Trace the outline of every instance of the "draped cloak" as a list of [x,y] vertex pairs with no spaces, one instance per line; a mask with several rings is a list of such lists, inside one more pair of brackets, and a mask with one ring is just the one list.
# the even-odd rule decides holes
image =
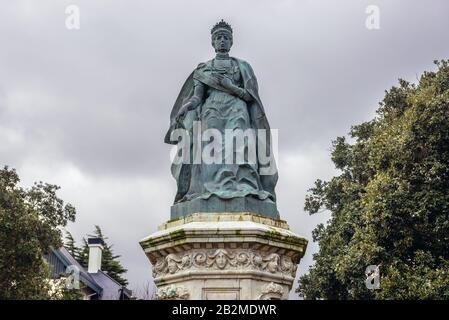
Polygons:
[[[272,174],[266,175],[259,175],[262,189],[266,191],[272,195],[272,200],[276,201],[275,191],[278,175],[272,149],[270,127],[264,111],[264,108],[258,93],[258,83],[250,64],[243,60],[232,57],[239,67],[242,78],[243,86],[251,96],[252,100],[247,103],[248,112],[250,119],[251,128],[256,129],[264,129],[266,134],[266,147],[262,146],[271,160],[271,166],[274,167]],[[189,131],[191,137],[193,137],[192,130],[193,126],[193,122],[198,120],[204,100],[193,110],[188,111],[182,121],[176,121],[176,116],[179,110],[194,94],[194,79],[201,82],[206,85],[218,90],[227,91],[227,89],[222,87],[215,79],[207,75],[202,71],[211,65],[211,60],[207,62],[199,64],[197,68],[191,73],[183,85],[170,114],[170,126],[164,138],[164,142],[170,144],[178,144],[170,139],[173,130],[183,128]],[[175,203],[183,201],[184,195],[188,192],[190,184],[192,163],[184,163],[177,164],[172,162],[171,172],[177,182],[177,193],[175,199]],[[260,162],[257,155],[258,166],[259,170],[267,165]],[[257,148],[261,147],[257,144]]]

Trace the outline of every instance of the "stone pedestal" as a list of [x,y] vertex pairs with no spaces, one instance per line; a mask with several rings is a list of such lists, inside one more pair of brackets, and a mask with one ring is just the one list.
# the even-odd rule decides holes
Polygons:
[[165,223],[159,227],[157,232],[139,242],[153,265],[153,277],[158,290],[157,299],[185,299],[194,300],[225,299],[229,300],[252,299],[287,299],[295,277],[297,266],[306,249],[307,241],[290,231],[286,222],[249,213],[238,213],[216,214],[198,213]]

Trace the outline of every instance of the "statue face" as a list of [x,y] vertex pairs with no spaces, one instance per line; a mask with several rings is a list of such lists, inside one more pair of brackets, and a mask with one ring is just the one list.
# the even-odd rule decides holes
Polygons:
[[216,256],[216,260],[217,266],[221,269],[222,269],[226,266],[227,262],[227,260],[225,254],[222,252],[221,252]]
[[176,262],[172,261],[174,260],[169,260],[168,263],[168,269],[170,273],[174,273],[176,272],[178,268]]
[[216,52],[225,53],[229,52],[231,47],[232,47],[232,36],[230,33],[222,31],[221,32],[219,31],[212,36],[212,44]]

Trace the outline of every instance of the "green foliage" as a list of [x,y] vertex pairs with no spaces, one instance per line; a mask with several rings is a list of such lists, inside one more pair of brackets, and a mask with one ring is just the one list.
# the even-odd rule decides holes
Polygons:
[[[121,285],[126,286],[128,283],[127,279],[122,276],[128,271],[124,268],[119,261],[120,255],[114,255],[112,248],[113,245],[109,245],[106,241],[108,238],[104,236],[102,232],[100,227],[96,224],[94,234],[93,236],[102,238],[105,244],[103,249],[102,256],[101,270],[105,272],[112,278],[121,284]],[[87,240],[83,238],[83,247],[78,251],[80,252],[78,261],[83,267],[87,268],[88,264],[88,260],[89,250]]]
[[76,245],[75,241],[71,233],[67,231],[66,232],[66,236],[64,240],[64,246],[73,258],[74,257],[77,261],[79,258],[80,254],[80,250]]
[[64,275],[60,275],[57,279],[49,279],[48,282],[50,287],[49,296],[49,300],[79,300],[83,299],[82,290],[85,290],[86,286],[81,282],[79,283],[80,287],[79,289],[68,288],[66,284],[67,279]]
[[[449,299],[449,61],[436,62],[437,72],[424,72],[417,85],[400,80],[399,85],[387,91],[374,120],[352,127],[350,134],[355,143],[348,143],[343,136],[333,142],[332,159],[341,174],[325,182],[317,180],[314,187],[310,189],[305,201],[305,210],[312,214],[325,210],[331,211],[331,218],[326,225],[319,225],[313,232],[314,241],[319,241],[320,249],[314,256],[315,264],[310,268],[309,273],[300,278],[299,294],[307,299]],[[380,290],[368,290],[365,285],[365,270],[368,265],[380,265]]]
[[88,267],[89,249],[87,241],[84,237],[83,240],[82,238],[83,244],[81,248],[77,248],[78,253],[77,260],[82,266],[86,268]]
[[70,204],[66,204],[56,196],[57,186],[39,182],[29,189],[24,189],[18,186],[20,180],[15,170],[4,167],[0,172],[0,299],[49,299],[49,281],[50,275],[49,267],[42,255],[43,252],[47,252],[51,246],[57,247],[61,246],[61,234],[58,228],[66,225],[68,221],[75,221],[75,209]]

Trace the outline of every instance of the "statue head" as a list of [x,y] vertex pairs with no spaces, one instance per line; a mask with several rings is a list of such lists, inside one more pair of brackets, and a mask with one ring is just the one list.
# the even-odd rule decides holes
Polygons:
[[229,52],[232,46],[233,42],[232,27],[222,19],[221,21],[215,24],[211,30],[211,35],[212,45],[217,53],[225,53]]
[[175,255],[173,254],[169,254],[168,256],[167,254],[166,260],[169,272],[171,273],[175,273],[178,269],[178,266]]
[[216,263],[219,268],[222,269],[226,266],[227,262],[227,258],[224,252],[221,251],[217,254],[216,259]]

